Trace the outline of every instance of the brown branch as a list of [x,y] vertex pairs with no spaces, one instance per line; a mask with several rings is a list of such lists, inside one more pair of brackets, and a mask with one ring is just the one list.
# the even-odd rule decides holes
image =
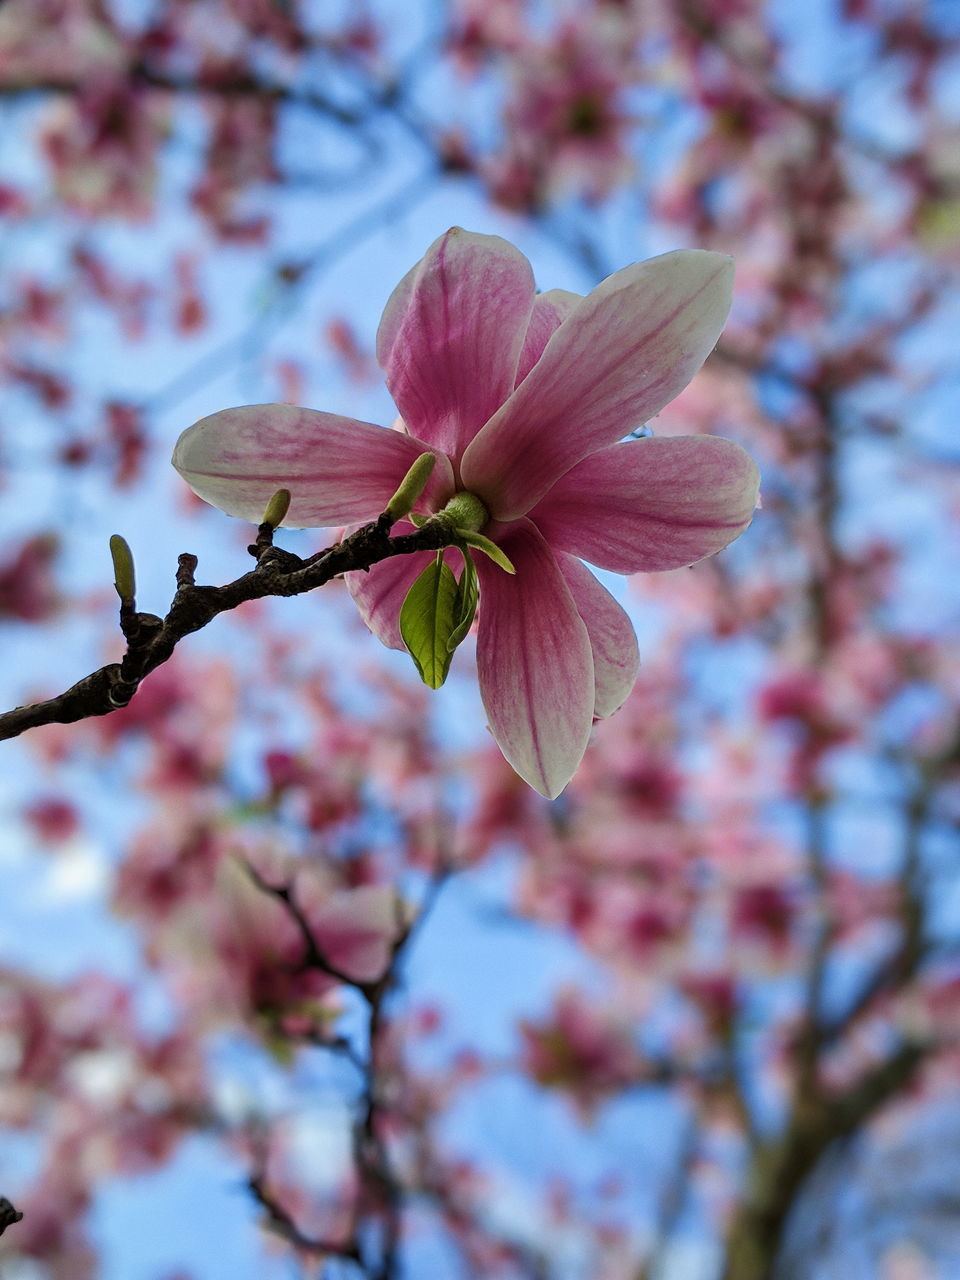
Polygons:
[[[126,88],[152,90],[173,95],[231,99],[251,98],[270,103],[295,105],[322,113],[345,127],[354,128],[365,122],[371,113],[384,104],[376,99],[361,111],[346,107],[325,96],[312,87],[297,87],[234,67],[193,76],[162,70],[141,59],[130,63],[115,74],[113,83]],[[62,96],[75,95],[97,81],[88,76],[50,75],[32,75],[18,80],[15,75],[8,74],[0,80],[0,98],[12,99],[43,94]]]
[[261,530],[251,552],[259,560],[255,569],[222,586],[194,586],[195,556],[180,556],[176,592],[165,618],[124,609],[121,625],[127,645],[122,661],[101,667],[55,697],[0,714],[0,739],[13,738],[32,728],[53,723],[67,724],[110,713],[128,704],[147,675],[171,658],[178,643],[186,636],[207,626],[216,616],[249,601],[275,596],[292,596],[308,592],[349,571],[364,570],[387,558],[418,551],[439,550],[456,542],[456,534],[446,525],[430,522],[413,533],[390,538],[391,517],[383,513],[376,522],[366,525],[343,541],[306,560],[272,546]]
[[[296,1247],[320,1254],[328,1252],[357,1263],[375,1280],[391,1280],[397,1274],[402,1214],[409,1189],[395,1169],[378,1123],[382,1113],[400,1114],[394,1101],[385,1102],[381,1095],[378,1047],[385,1020],[385,1002],[397,985],[397,969],[435,903],[453,867],[445,857],[435,869],[416,915],[408,923],[398,916],[398,930],[387,967],[377,980],[356,979],[329,961],[290,883],[271,883],[249,863],[244,865],[255,886],[282,905],[300,933],[304,952],[296,970],[315,969],[356,991],[365,1002],[368,1018],[366,1059],[355,1049],[348,1038],[307,1031],[293,1038],[342,1055],[360,1074],[362,1086],[353,1127],[353,1162],[360,1186],[353,1207],[353,1228],[342,1244],[335,1245],[305,1236],[291,1216],[266,1193],[263,1175],[255,1173],[247,1184],[267,1212],[269,1227]],[[366,1257],[367,1250],[360,1228],[361,1221],[379,1220],[379,1257]],[[261,538],[270,526],[260,526]]]
[[380,984],[355,979],[332,963],[321,948],[306,916],[297,901],[291,885],[271,883],[262,876],[251,863],[245,863],[245,868],[257,888],[281,903],[300,933],[304,946],[304,953],[300,963],[291,967],[298,972],[313,969],[323,973],[338,982],[356,989],[369,1004],[375,999]]
[[363,1264],[356,1240],[335,1241],[310,1236],[302,1231],[288,1212],[267,1189],[264,1174],[257,1173],[250,1176],[247,1182],[248,1189],[265,1213],[265,1227],[298,1250],[324,1257],[339,1257]]
[[788,1129],[781,1138],[766,1142],[754,1158],[747,1191],[728,1232],[725,1280],[770,1280],[787,1218],[809,1176],[834,1142],[851,1136],[914,1080],[932,1046],[916,1041],[905,1041],[891,1056],[866,1073],[844,1096],[828,1100],[820,1094],[801,1100],[794,1108]]
[[904,857],[898,880],[900,938],[894,952],[867,974],[862,984],[842,1011],[823,1028],[824,1041],[828,1043],[839,1038],[859,1019],[869,1012],[878,998],[903,990],[915,980],[921,968],[935,953],[935,941],[928,934],[926,888],[921,853],[921,841],[928,822],[937,782],[951,762],[950,750],[919,763],[920,776],[906,806],[907,822]]

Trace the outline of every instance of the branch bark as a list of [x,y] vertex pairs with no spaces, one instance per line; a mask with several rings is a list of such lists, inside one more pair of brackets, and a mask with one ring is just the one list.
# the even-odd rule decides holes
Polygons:
[[798,1100],[785,1135],[763,1144],[753,1158],[749,1184],[728,1235],[726,1265],[722,1280],[772,1280],[786,1221],[814,1168],[832,1144],[854,1134],[886,1104],[910,1084],[929,1052],[929,1045],[906,1041],[892,1056],[869,1071],[847,1095],[831,1100],[818,1095]]
[[366,570],[378,562],[397,555],[443,548],[456,543],[457,537],[447,525],[429,522],[413,533],[390,537],[393,518],[384,512],[374,523],[362,527],[344,540],[306,560],[272,546],[272,527],[260,526],[256,543],[249,548],[258,561],[255,569],[222,586],[194,585],[195,556],[186,554],[179,556],[177,589],[165,618],[121,608],[121,626],[127,645],[122,661],[102,666],[57,696],[0,714],[0,740],[16,737],[28,730],[52,723],[66,724],[111,713],[127,705],[147,675],[171,658],[179,641],[209,624],[215,617],[246,602],[272,596],[292,596],[308,592],[349,571]]

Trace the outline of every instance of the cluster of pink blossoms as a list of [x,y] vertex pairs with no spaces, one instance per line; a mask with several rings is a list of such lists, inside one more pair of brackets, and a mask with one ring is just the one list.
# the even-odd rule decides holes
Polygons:
[[[430,451],[438,460],[415,511],[428,517],[466,494],[482,516],[477,530],[500,547],[516,570],[512,576],[474,551],[481,593],[477,654],[480,688],[490,728],[509,764],[535,789],[554,798],[572,777],[586,749],[593,720],[617,710],[632,689],[638,668],[637,640],[627,614],[581,561],[623,574],[683,567],[720,550],[748,526],[757,500],[758,469],[741,447],[710,436],[623,439],[659,411],[685,387],[715,345],[730,307],[733,266],[729,257],[705,251],[678,251],[619,270],[584,297],[558,290],[537,294],[529,261],[507,241],[454,228],[438,239],[392,293],[381,320],[376,351],[402,419],[399,431],[290,405],[248,406],[214,413],[183,432],[173,463],[198,495],[232,515],[259,522],[271,495],[282,486],[293,494],[286,524],[296,527],[349,525],[378,517],[417,458]],[[388,646],[403,649],[398,617],[408,590],[434,553],[391,558],[347,579],[366,625]]]

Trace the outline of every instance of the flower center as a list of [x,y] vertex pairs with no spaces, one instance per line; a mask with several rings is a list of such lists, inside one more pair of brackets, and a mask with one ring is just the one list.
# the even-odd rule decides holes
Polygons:
[[467,491],[460,491],[455,494],[438,514],[449,519],[456,528],[471,532],[479,532],[489,520],[489,513],[482,501],[474,494]]

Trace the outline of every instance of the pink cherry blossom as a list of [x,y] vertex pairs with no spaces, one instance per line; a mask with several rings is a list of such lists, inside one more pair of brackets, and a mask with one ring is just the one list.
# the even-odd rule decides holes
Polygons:
[[[392,292],[379,327],[377,354],[400,412],[402,430],[388,430],[348,418],[282,404],[226,409],[184,431],[174,451],[174,464],[198,495],[232,515],[258,522],[272,493],[282,486],[293,494],[286,523],[295,527],[340,525],[372,520],[382,511],[416,458],[430,450],[439,460],[415,510],[434,514],[459,492],[478,498],[488,518],[481,531],[500,546],[517,569],[512,577],[478,554],[481,604],[477,650],[480,687],[491,731],[510,764],[534,788],[552,799],[566,786],[584,754],[594,718],[616,711],[631,690],[639,667],[636,639],[627,614],[580,560],[622,573],[665,570],[690,564],[723,548],[750,523],[759,476],[749,455],[730,441],[706,436],[622,441],[681,392],[716,343],[731,303],[732,261],[717,253],[681,250],[626,267],[582,298],[559,290],[537,295],[528,259],[503,239],[453,229],[438,239]],[[367,626],[389,647],[403,648],[398,621],[403,598],[433,552],[389,559],[347,580]]]

